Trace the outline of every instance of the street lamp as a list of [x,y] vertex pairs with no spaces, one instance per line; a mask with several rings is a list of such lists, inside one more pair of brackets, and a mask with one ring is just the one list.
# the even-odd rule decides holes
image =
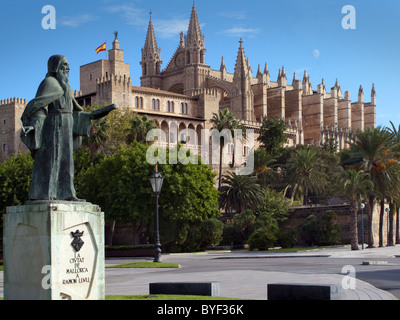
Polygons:
[[389,215],[390,209],[388,208],[386,208],[385,211],[387,214],[387,246],[389,246]]
[[158,171],[156,165],[156,172],[152,173],[152,174],[149,178],[153,191],[155,195],[156,203],[156,217],[155,224],[156,228],[155,249],[155,257],[154,262],[161,262],[161,247],[159,233],[159,211],[158,200],[161,190],[163,181],[163,177],[162,176]]
[[364,250],[364,228],[363,224],[364,226],[363,219],[363,211],[365,207],[365,204],[363,203],[362,202],[360,206],[361,210],[361,214],[362,220],[361,218],[362,234],[362,250]]

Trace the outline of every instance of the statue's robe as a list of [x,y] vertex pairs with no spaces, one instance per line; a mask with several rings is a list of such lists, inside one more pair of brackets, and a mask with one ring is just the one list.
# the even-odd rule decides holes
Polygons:
[[64,90],[56,78],[48,75],[40,85],[35,98],[28,103],[21,118],[24,127],[32,126],[34,129],[26,135],[21,131],[21,139],[30,150],[35,160],[29,197],[32,200],[76,200],[76,193],[73,182],[74,172],[73,151],[80,146],[82,136],[89,135],[90,113],[85,113],[74,98],[70,89]]

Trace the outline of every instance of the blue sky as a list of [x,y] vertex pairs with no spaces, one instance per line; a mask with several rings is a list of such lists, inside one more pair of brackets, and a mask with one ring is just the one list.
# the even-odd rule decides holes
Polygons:
[[[301,80],[305,68],[315,91],[323,78],[329,92],[337,77],[343,92],[350,90],[352,101],[357,101],[359,85],[364,87],[365,102],[370,102],[371,83],[375,83],[377,95],[377,124],[387,126],[391,120],[397,126],[400,122],[400,101],[398,97],[400,72],[400,0],[373,1],[369,0],[283,0],[279,1],[261,0],[195,0],[196,6],[207,49],[205,62],[215,69],[219,69],[222,55],[224,57],[228,72],[233,72],[240,38],[244,40],[245,53],[250,62],[255,77],[259,63],[263,67],[267,61],[272,80],[276,81],[279,69],[284,65],[290,84],[294,71]],[[67,1],[57,0],[15,0],[1,2],[0,19],[0,71],[0,99],[15,97],[30,99],[34,97],[39,84],[47,72],[47,59],[54,54],[63,54],[68,58],[71,67],[70,82],[73,89],[79,89],[79,66],[107,57],[104,52],[96,54],[95,49],[107,40],[108,50],[114,38],[113,31],[118,30],[121,49],[125,50],[125,61],[130,64],[133,85],[140,85],[140,70],[141,49],[144,45],[150,10],[163,62],[162,68],[166,67],[179,43],[179,31],[187,31],[193,0],[96,0]],[[356,10],[356,30],[346,30],[342,28],[342,7],[351,4]],[[46,5],[52,5],[56,10],[56,29],[42,29],[42,7]]]

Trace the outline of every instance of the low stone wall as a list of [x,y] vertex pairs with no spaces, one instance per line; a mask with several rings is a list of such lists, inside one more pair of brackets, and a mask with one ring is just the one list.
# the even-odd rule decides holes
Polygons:
[[[333,210],[337,216],[336,224],[340,227],[342,234],[342,240],[343,244],[349,244],[351,237],[350,223],[351,211],[350,204],[345,202],[341,204],[323,205],[292,206],[293,212],[282,226],[283,230],[295,230],[299,233],[302,226],[305,222],[308,216],[313,215],[320,217],[328,210]],[[375,245],[379,240],[379,224],[380,206],[376,205],[374,209],[373,218],[373,226],[372,226]],[[364,241],[367,242],[369,231],[367,227],[368,225],[368,214],[367,209],[364,209],[363,215],[364,229]],[[384,225],[383,232],[383,245],[387,243],[388,219],[388,215],[385,213],[383,225]],[[359,243],[362,243],[362,225],[361,210],[358,214],[358,223]]]

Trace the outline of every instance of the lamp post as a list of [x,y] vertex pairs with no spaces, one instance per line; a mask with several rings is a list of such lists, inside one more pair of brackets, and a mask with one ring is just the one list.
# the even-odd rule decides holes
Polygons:
[[361,214],[362,220],[361,218],[362,234],[362,250],[364,250],[364,229],[363,224],[364,226],[363,219],[363,211],[365,207],[365,204],[363,203],[362,202],[360,206],[361,210]]
[[156,170],[149,178],[153,191],[155,195],[156,203],[156,214],[155,225],[156,229],[155,240],[155,255],[154,262],[161,262],[161,247],[159,233],[159,212],[158,199],[161,191],[163,180],[163,179],[162,175],[158,172],[157,165],[156,166]]
[[389,246],[389,215],[390,209],[388,208],[386,208],[385,211],[387,214],[386,218],[387,220],[387,246]]

